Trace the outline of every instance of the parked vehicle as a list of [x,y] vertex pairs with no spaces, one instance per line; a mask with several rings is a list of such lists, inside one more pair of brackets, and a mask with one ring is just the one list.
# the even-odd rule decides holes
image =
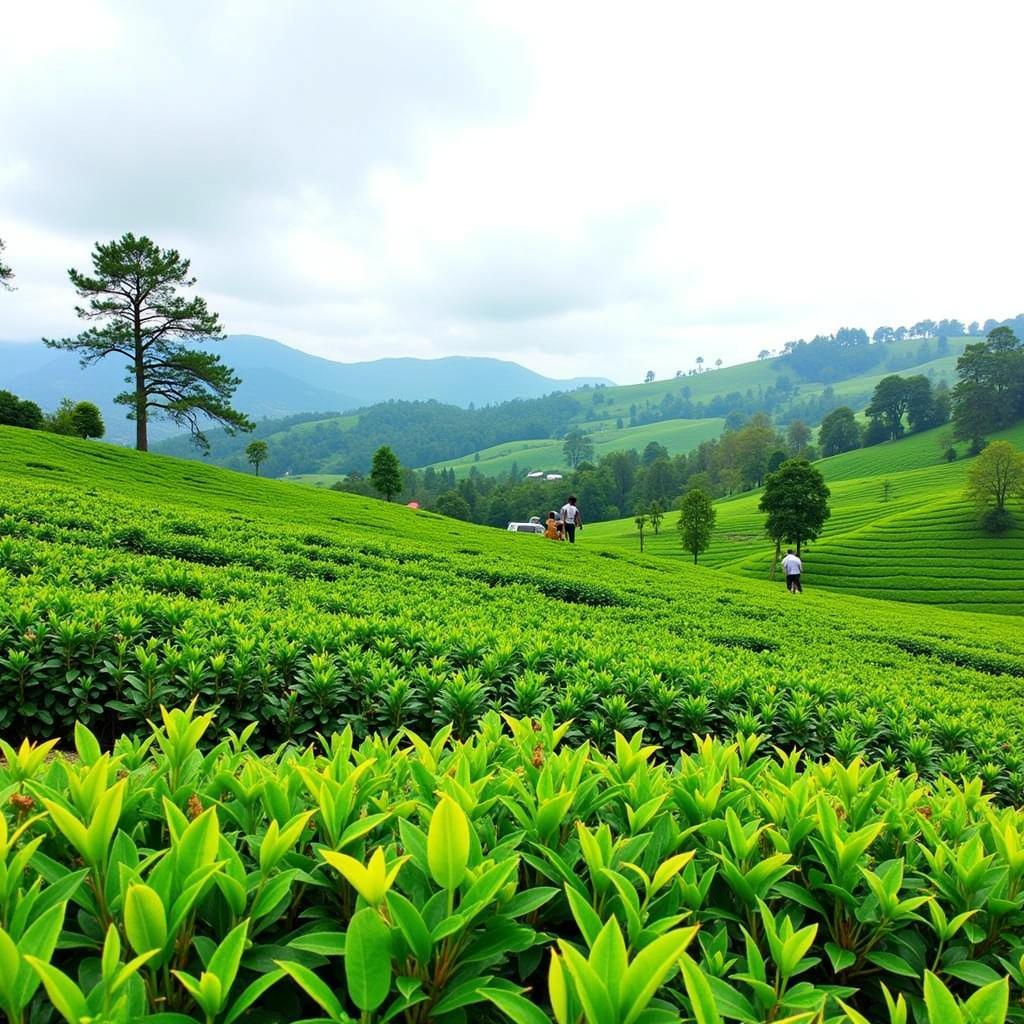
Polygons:
[[509,522],[507,528],[508,532],[517,532],[538,534],[542,535],[544,532],[544,527],[541,523],[525,522]]

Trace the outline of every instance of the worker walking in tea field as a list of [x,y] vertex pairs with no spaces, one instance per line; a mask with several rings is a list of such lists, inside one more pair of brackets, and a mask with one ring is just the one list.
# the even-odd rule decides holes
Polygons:
[[802,593],[801,579],[802,567],[802,560],[790,549],[782,560],[782,565],[786,580],[787,589],[792,593]]
[[582,528],[582,518],[579,510],[576,504],[577,498],[571,494],[560,510],[561,519],[563,524],[563,533],[570,543],[575,543],[575,533],[577,528]]

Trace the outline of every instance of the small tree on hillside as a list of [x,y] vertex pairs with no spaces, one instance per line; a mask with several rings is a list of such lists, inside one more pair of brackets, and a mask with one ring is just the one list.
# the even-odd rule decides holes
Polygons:
[[1005,506],[1011,497],[1024,497],[1024,453],[1019,452],[1008,441],[996,441],[991,443],[982,451],[968,471],[968,480],[964,496],[974,502],[982,513],[982,526],[988,533],[1001,533],[1013,525],[1013,518]]
[[60,402],[54,412],[46,415],[43,425],[43,429],[50,432],[66,436],[72,436],[74,432],[72,421],[72,416],[74,404],[70,398],[65,397]]
[[652,383],[655,379],[655,374],[653,370],[648,370],[645,375],[644,379],[645,383]]
[[2,255],[5,249],[5,242],[0,238],[0,288],[7,290],[13,290],[13,286],[10,283],[14,276],[13,269],[3,261]]
[[249,419],[228,404],[240,381],[215,355],[188,347],[182,342],[223,340],[218,314],[210,312],[203,298],[179,295],[179,289],[193,287],[196,278],[190,276],[190,262],[173,249],[162,250],[148,238],[129,233],[107,244],[97,243],[92,254],[93,276],[71,269],[68,273],[78,295],[88,305],[75,308],[80,319],[99,323],[73,338],[44,341],[49,347],[78,352],[83,368],[113,354],[126,358],[129,389],[116,396],[115,401],[130,408],[129,418],[136,421],[136,448],[148,450],[148,423],[151,416],[165,416],[177,425],[188,428],[197,446],[208,450],[208,442],[199,425],[205,417],[219,424],[229,433],[253,429]]
[[265,441],[257,440],[248,444],[245,450],[246,459],[254,468],[258,477],[260,465],[267,460],[269,453],[268,445]]
[[102,438],[105,433],[105,426],[100,410],[94,403],[87,401],[80,401],[73,406],[71,413],[71,424],[74,435],[84,439],[95,439]]
[[563,453],[571,468],[575,469],[583,462],[592,460],[594,453],[594,446],[590,436],[579,430],[572,430],[566,435],[563,446]]
[[647,524],[648,518],[646,514],[638,508],[634,516],[634,521],[639,532],[640,548],[640,552],[643,553],[644,547],[644,530]]
[[803,543],[817,538],[830,515],[828,500],[830,493],[821,474],[808,461],[794,459],[785,463],[774,473],[768,475],[758,509],[767,514],[766,533],[775,543],[776,556],[773,569],[783,543],[795,543],[798,556]]
[[698,555],[708,549],[712,537],[717,514],[707,493],[700,489],[692,489],[681,499],[678,525],[684,549],[693,554],[694,565],[698,563]]
[[398,458],[389,446],[384,445],[377,449],[373,457],[370,478],[375,489],[389,501],[402,490],[401,467]]
[[664,511],[660,502],[656,500],[651,503],[648,513],[649,521],[656,536],[659,532],[660,525],[664,517]]

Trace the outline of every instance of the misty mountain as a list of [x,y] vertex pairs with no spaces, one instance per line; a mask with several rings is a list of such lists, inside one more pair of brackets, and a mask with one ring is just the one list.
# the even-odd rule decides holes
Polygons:
[[[346,364],[308,354],[271,339],[235,334],[223,342],[209,345],[242,379],[234,404],[255,419],[276,418],[316,410],[344,411],[392,399],[416,401],[433,400],[463,407],[496,403],[516,398],[531,398],[592,383],[608,383],[604,378],[551,379],[514,363],[490,358],[450,357],[436,359],[392,358]],[[125,388],[123,363],[111,356],[85,371],[80,368],[76,354],[51,351],[40,343],[0,342],[0,386],[51,410],[64,397],[97,402],[105,417],[109,440],[132,443],[135,428],[125,418],[126,408],[114,405],[113,396]],[[181,432],[164,421],[153,421],[150,432],[153,441]]]

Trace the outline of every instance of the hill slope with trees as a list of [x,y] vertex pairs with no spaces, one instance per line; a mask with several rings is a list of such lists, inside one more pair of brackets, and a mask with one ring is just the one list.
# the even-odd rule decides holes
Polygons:
[[[977,511],[963,493],[971,466],[975,461],[960,444],[957,461],[946,461],[949,427],[939,429],[815,462],[829,486],[831,514],[819,539],[805,550],[805,582],[809,588],[822,587],[866,597],[1014,615],[1024,614],[1024,507],[1015,525],[1002,536],[989,536],[981,526]],[[765,515],[758,510],[759,494],[750,493],[716,502],[717,520],[712,542],[700,562],[754,579],[768,579],[772,571],[773,547],[765,535]],[[607,550],[635,551],[638,546],[635,527],[630,518],[592,525],[585,533],[585,540]],[[687,560],[676,529],[677,511],[666,516],[657,537],[646,537],[646,553],[676,561]],[[994,435],[1024,449],[1024,423]]]

